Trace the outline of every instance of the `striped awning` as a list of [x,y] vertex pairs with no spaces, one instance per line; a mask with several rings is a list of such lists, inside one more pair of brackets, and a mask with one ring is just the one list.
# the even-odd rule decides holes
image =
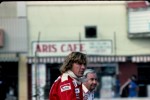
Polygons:
[[148,56],[133,56],[132,58],[132,62],[140,63],[143,62],[150,62],[150,56],[146,55]]
[[[91,63],[97,63],[112,62],[126,62],[126,57],[124,56],[88,56],[88,62]],[[36,57],[38,58],[32,57],[28,57],[28,62],[29,64],[36,63],[62,63],[64,61],[65,57]]]

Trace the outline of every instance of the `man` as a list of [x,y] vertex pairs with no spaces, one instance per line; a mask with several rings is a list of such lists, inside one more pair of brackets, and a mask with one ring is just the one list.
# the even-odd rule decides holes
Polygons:
[[138,97],[138,92],[139,88],[138,87],[136,75],[132,75],[130,79],[129,86],[129,96],[127,97]]
[[121,86],[120,91],[120,95],[123,97],[138,97],[138,93],[139,89],[137,83],[136,75],[133,75]]
[[98,84],[96,72],[95,71],[91,69],[87,69],[84,73],[83,83],[82,86],[84,99],[82,100],[94,100],[94,91]]
[[59,76],[53,84],[50,91],[49,96],[49,100],[83,100],[83,94],[82,85],[80,81],[80,77],[82,77],[86,68],[87,62],[87,58],[85,54],[78,52],[73,52],[69,54],[66,58],[63,64],[60,68],[60,72],[63,74]]

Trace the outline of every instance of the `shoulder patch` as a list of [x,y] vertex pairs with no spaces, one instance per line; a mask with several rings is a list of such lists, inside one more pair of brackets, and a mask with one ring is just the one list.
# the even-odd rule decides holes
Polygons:
[[60,86],[61,92],[68,91],[66,90],[71,90],[71,86],[70,83],[65,83],[67,84],[64,84]]

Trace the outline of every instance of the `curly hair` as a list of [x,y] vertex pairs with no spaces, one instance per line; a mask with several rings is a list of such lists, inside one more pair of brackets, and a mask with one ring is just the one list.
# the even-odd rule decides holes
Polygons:
[[86,54],[84,54],[80,52],[71,52],[65,59],[63,64],[62,65],[59,70],[60,70],[61,73],[63,73],[71,69],[74,62],[75,63],[84,64],[86,67],[87,63],[87,58]]

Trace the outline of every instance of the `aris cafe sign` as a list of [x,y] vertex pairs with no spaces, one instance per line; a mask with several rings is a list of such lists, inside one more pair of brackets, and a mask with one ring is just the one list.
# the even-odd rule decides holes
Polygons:
[[32,43],[33,51],[33,53],[34,57],[36,52],[37,52],[37,56],[43,57],[48,56],[65,56],[69,54],[71,52],[75,51],[79,51],[85,53],[89,55],[110,55],[112,52],[112,41],[110,40],[103,40],[105,41],[99,40],[100,41],[96,40],[98,41],[80,41],[82,42],[76,41],[59,41],[53,42],[55,41],[50,42],[48,41],[34,42]]

